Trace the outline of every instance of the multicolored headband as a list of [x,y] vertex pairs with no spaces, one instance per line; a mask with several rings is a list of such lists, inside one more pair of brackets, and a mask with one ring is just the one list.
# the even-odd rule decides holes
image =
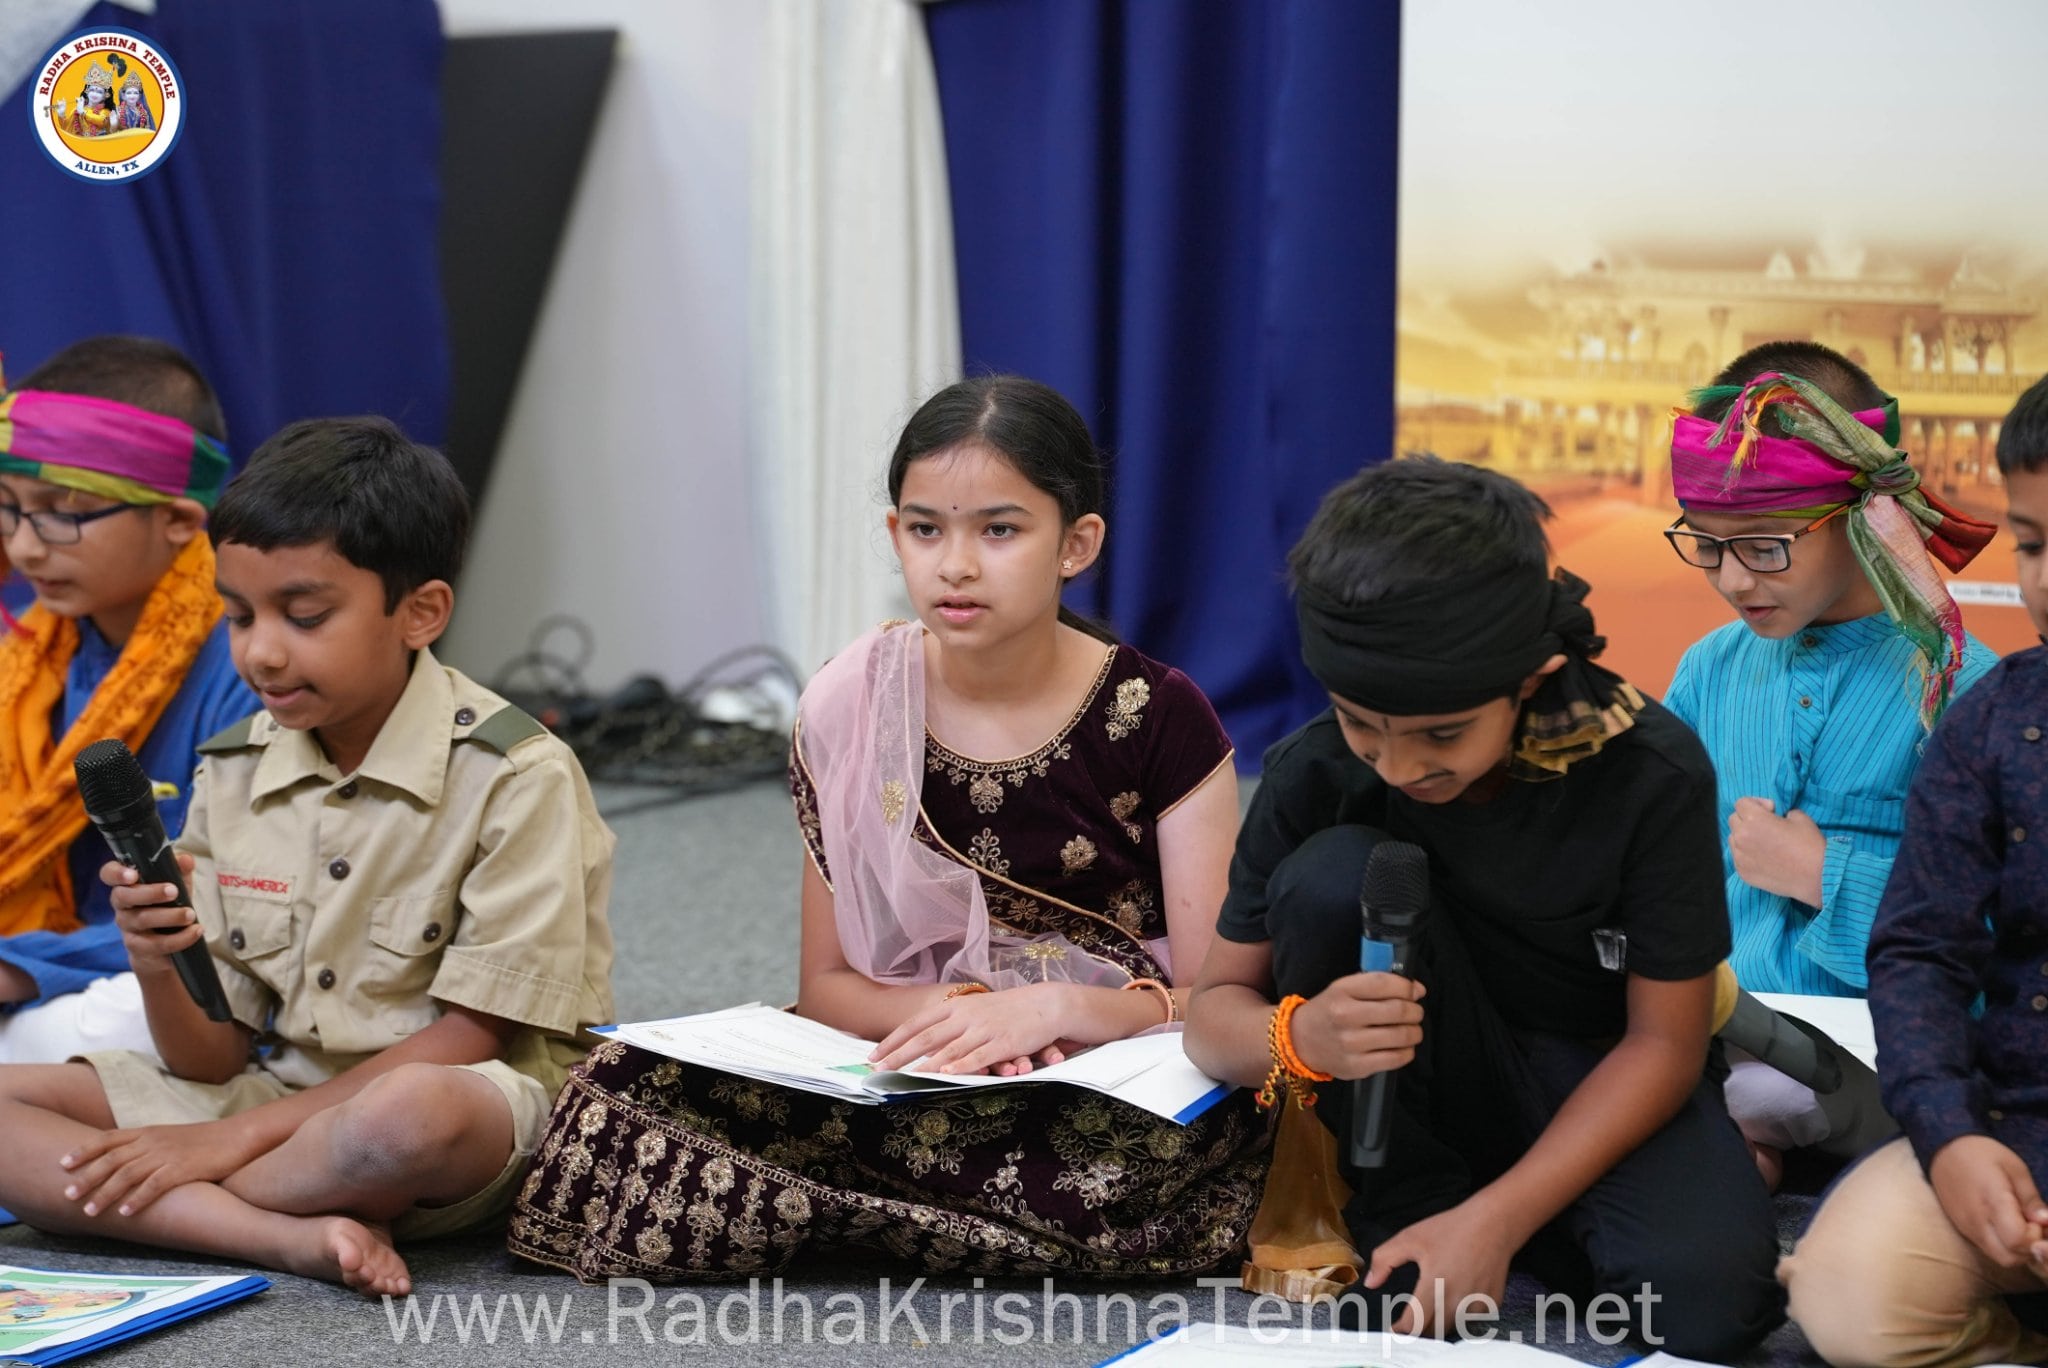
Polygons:
[[[1699,417],[1684,409],[1674,409],[1671,460],[1674,493],[1682,506],[1738,514],[1809,516],[1861,497],[1869,479],[1857,470],[1807,442],[1760,432],[1753,423],[1746,426],[1740,444],[1731,450],[1726,441],[1727,423]],[[1898,428],[1896,400],[1851,415],[1856,422],[1880,435],[1888,448],[1896,447]],[[1691,397],[1696,405],[1740,397],[1743,387],[1719,386],[1696,391]],[[1893,450],[1893,455],[1902,466],[1906,458]]]
[[219,497],[229,472],[229,459],[223,445],[183,421],[112,400],[47,391],[17,390],[0,397],[0,473],[17,474],[127,503],[148,504],[189,497],[210,509]]
[[[1672,474],[1674,492],[1687,510],[1794,517],[1814,516],[1847,504],[1850,547],[1887,612],[1922,653],[1927,669],[1920,715],[1930,728],[1951,699],[1964,648],[1961,614],[1934,563],[1937,559],[1952,571],[1962,570],[1995,535],[1995,526],[1968,516],[1922,488],[1920,475],[1899,449],[1896,403],[1852,414],[1817,386],[1799,377],[1769,371],[1740,387],[1724,386],[1695,392],[1695,405],[1733,397],[1727,416],[1717,423],[1678,409],[1673,415]],[[1773,418],[1778,432],[1765,431],[1766,414]]]

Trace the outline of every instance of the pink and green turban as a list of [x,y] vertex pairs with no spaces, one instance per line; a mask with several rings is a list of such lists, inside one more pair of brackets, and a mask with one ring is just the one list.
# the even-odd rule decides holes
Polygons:
[[1959,572],[1992,539],[1996,528],[1956,510],[1922,487],[1920,475],[1899,449],[1896,403],[1852,414],[1817,386],[1799,377],[1770,371],[1744,385],[1711,387],[1693,393],[1695,406],[1732,398],[1732,407],[1719,422],[1674,410],[1671,464],[1674,493],[1687,511],[1812,518],[1846,505],[1850,547],[1888,614],[1920,650],[1927,667],[1920,714],[1930,726],[1951,699],[1964,648],[1961,615],[1935,562]]
[[229,474],[229,459],[223,445],[178,419],[107,399],[25,389],[0,395],[0,473],[17,474],[131,504],[154,504],[185,496],[211,509]]

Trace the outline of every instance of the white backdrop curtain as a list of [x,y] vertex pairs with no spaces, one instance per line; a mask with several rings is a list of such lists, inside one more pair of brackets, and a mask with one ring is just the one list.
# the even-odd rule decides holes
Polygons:
[[937,90],[920,7],[911,0],[767,0],[760,93],[753,139],[749,441],[759,496],[757,525],[773,633],[803,671],[810,672],[853,637],[886,617],[910,616],[883,528],[886,460],[903,423],[925,395],[961,374],[960,333],[948,188]]

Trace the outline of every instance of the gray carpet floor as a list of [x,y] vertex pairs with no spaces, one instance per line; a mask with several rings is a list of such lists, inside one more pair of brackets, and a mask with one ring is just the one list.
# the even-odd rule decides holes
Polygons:
[[[1035,1282],[972,1288],[870,1260],[804,1268],[781,1289],[779,1334],[776,1288],[593,1289],[513,1261],[496,1238],[474,1237],[414,1247],[408,1253],[420,1297],[411,1308],[372,1303],[332,1286],[283,1274],[258,1298],[95,1356],[91,1362],[137,1368],[150,1365],[421,1364],[833,1363],[845,1367],[884,1363],[1047,1365],[1068,1368],[1097,1363],[1182,1318],[1247,1323],[1251,1298],[1185,1283],[1063,1283],[1051,1293]],[[645,794],[611,787],[598,794],[620,839],[612,909],[618,952],[613,983],[622,1020],[704,1011],[746,1000],[785,1002],[794,998],[800,851],[785,791],[768,782],[670,806],[633,811]],[[19,1225],[0,1230],[0,1263],[99,1272],[241,1272],[240,1268],[55,1237]],[[1510,1288],[1500,1327],[1534,1338],[1534,1283],[1518,1277]],[[1559,1343],[1555,1321],[1542,1343],[1587,1363],[1619,1364],[1642,1352],[1641,1347]],[[1778,1331],[1748,1362],[1780,1366],[1812,1361],[1795,1328]],[[1804,1223],[1812,1198],[1780,1198],[1781,1225],[1787,1239]]]

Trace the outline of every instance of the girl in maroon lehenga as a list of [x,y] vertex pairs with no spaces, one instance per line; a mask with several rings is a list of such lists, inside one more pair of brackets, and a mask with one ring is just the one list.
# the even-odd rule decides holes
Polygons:
[[[891,460],[889,527],[920,622],[883,625],[834,658],[804,692],[789,774],[805,848],[799,1013],[878,1042],[874,1062],[1014,1075],[1078,1048],[1177,1025],[1223,896],[1237,810],[1230,745],[1206,699],[1186,677],[1096,633],[1060,606],[1060,586],[1095,561],[1103,540],[1101,463],[1082,420],[1054,391],[1017,377],[984,377],[948,387],[913,416]],[[1266,1128],[1242,1091],[1185,1126],[1070,1085],[966,1090],[934,1099],[867,1107],[699,1068],[606,1042],[571,1077],[520,1197],[509,1237],[514,1252],[594,1281],[613,1276],[692,1280],[779,1274],[802,1253],[859,1245],[900,1255],[930,1271],[969,1274],[1190,1274],[1236,1263],[1263,1187]]]

